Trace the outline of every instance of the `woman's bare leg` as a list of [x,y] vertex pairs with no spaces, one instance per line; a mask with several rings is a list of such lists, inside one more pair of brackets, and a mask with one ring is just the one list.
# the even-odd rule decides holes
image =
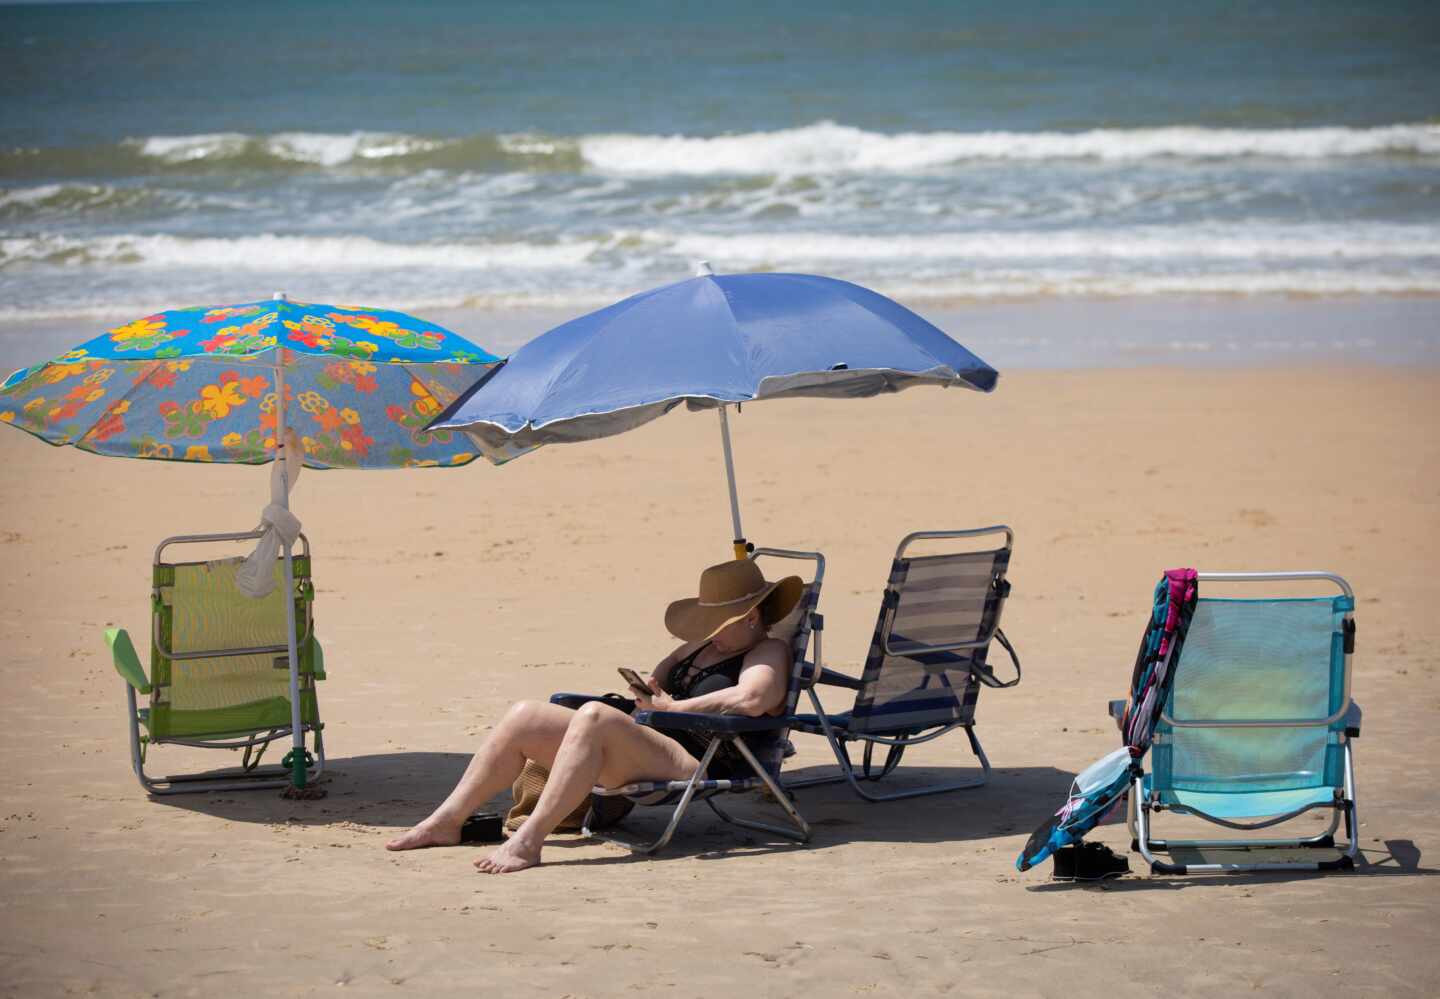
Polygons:
[[549,768],[552,764],[568,727],[577,717],[576,711],[546,702],[517,702],[509,709],[493,733],[475,754],[456,787],[431,815],[410,830],[385,844],[388,850],[402,850],[458,844],[462,824],[479,805],[513,784],[528,757]]
[[485,873],[507,873],[538,865],[544,840],[562,819],[580,805],[594,786],[617,787],[636,780],[677,780],[691,777],[699,763],[680,743],[656,731],[638,725],[623,712],[594,701],[576,711],[551,764],[549,780],[533,812],[509,840],[488,857],[476,861],[475,866]]

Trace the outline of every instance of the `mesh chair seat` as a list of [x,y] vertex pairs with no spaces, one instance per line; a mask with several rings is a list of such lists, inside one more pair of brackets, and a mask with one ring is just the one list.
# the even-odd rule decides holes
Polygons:
[[1327,786],[1278,791],[1239,793],[1229,792],[1205,792],[1173,789],[1156,790],[1151,775],[1146,774],[1143,784],[1144,794],[1148,799],[1154,792],[1159,802],[1173,808],[1183,809],[1218,818],[1235,820],[1261,818],[1291,814],[1314,807],[1329,806],[1335,804],[1335,790]]

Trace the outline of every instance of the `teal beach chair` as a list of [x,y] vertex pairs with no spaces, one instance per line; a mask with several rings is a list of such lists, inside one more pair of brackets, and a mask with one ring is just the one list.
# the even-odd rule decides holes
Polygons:
[[[1245,589],[1302,580],[1337,587],[1339,595],[1316,597],[1199,598],[1154,735],[1149,772],[1134,777],[1129,820],[1134,844],[1156,873],[1175,874],[1209,871],[1352,869],[1357,851],[1357,818],[1352,741],[1360,732],[1361,712],[1351,699],[1351,664],[1354,647],[1354,594],[1344,578],[1324,572],[1254,573],[1201,573],[1202,593],[1213,593],[1216,583],[1238,583]],[[1247,833],[1281,824],[1315,810],[1331,811],[1329,828],[1317,835],[1285,839],[1232,838],[1182,841],[1153,838],[1153,823],[1160,812],[1193,816],[1222,827]],[[1305,851],[1336,848],[1334,834],[1343,819],[1348,840],[1335,859],[1309,859]]]
[[[276,561],[277,584],[267,596],[254,600],[240,591],[235,582],[240,558],[190,562],[164,561],[167,547],[245,541],[261,537],[258,532],[181,536],[165,539],[156,549],[152,579],[151,670],[147,677],[129,634],[123,629],[107,629],[106,636],[116,670],[126,682],[127,718],[133,770],[145,791],[155,795],[288,786],[293,775],[286,765],[260,767],[261,756],[271,741],[290,739],[292,730],[285,588],[281,560]],[[308,774],[318,779],[324,767],[323,726],[319,719],[316,682],[325,678],[322,647],[314,635],[312,566],[308,541],[302,533],[293,566],[295,612],[302,730],[313,735],[314,756],[306,752]],[[144,770],[148,748],[162,744],[243,751],[241,766],[229,770],[164,777],[150,777]],[[138,707],[137,694],[149,696],[148,707]]]

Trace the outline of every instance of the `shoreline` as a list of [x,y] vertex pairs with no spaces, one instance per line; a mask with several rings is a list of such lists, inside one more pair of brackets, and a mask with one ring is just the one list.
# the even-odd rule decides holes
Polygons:
[[[1387,367],[1440,366],[1440,297],[1210,298],[1170,296],[1135,298],[1061,298],[939,306],[916,302],[914,309],[998,369],[1059,370],[1164,366],[1237,368],[1329,364]],[[415,314],[449,328],[503,357],[552,327],[591,310],[584,308],[527,307],[494,310],[467,308],[417,309]],[[103,317],[56,317],[41,319],[0,319],[0,367],[4,373],[46,360],[138,315],[126,314]]]

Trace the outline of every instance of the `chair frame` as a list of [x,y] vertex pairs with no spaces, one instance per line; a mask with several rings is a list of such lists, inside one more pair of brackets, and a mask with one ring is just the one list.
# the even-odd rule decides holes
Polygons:
[[[638,710],[632,717],[638,724],[672,730],[681,729],[709,737],[700,765],[689,779],[664,782],[638,782],[616,788],[595,787],[591,792],[602,797],[681,793],[660,836],[645,844],[591,827],[588,813],[581,830],[584,836],[627,847],[631,852],[650,856],[668,844],[693,801],[699,796],[720,819],[739,827],[769,833],[801,844],[809,841],[812,829],[796,807],[785,786],[761,764],[743,738],[745,734],[775,732],[779,738],[789,727],[799,689],[813,683],[821,668],[823,618],[813,607],[809,612],[809,633],[803,646],[792,645],[793,664],[787,694],[790,712],[774,717],[750,717],[684,712]],[[789,822],[785,826],[738,817],[724,810],[715,799],[719,794],[757,791],[765,789]],[[711,780],[702,777],[718,750],[725,744],[732,745],[753,771],[755,777]],[[748,555],[752,560],[763,556],[812,561],[816,563],[815,576],[806,586],[814,594],[817,607],[825,570],[825,558],[821,553],[775,548],[756,548]],[[550,701],[574,708],[598,697],[556,693]],[[804,649],[813,645],[814,659],[805,659]],[[661,800],[654,807],[664,807],[669,802]]]
[[[789,781],[786,786],[792,789],[845,782],[863,799],[876,803],[981,787],[988,782],[992,766],[974,730],[974,721],[956,721],[917,733],[895,736],[887,736],[846,732],[832,723],[813,685],[807,690],[819,726],[836,758],[841,773]],[[961,727],[982,770],[977,777],[884,793],[871,791],[861,784],[878,782],[896,769],[906,749],[941,737]],[[989,527],[961,530],[912,532],[904,537],[897,547],[894,559],[899,561],[908,547],[918,541],[940,539],[966,539],[1003,533],[1006,551],[1013,551],[1013,530],[1004,524]],[[882,640],[882,653],[899,656],[981,648],[989,645],[998,632],[1005,597],[1003,597],[991,626],[984,636],[967,642],[909,648],[903,653],[890,648],[888,632]],[[863,689],[863,680],[824,668],[817,683],[857,690]],[[847,742],[865,742],[864,756],[858,773],[850,758]],[[875,746],[888,746],[885,761],[877,773],[872,766],[872,754]]]
[[[1157,792],[1147,800],[1143,792],[1144,774],[1137,774],[1131,787],[1127,821],[1133,846],[1150,865],[1153,873],[1165,874],[1297,870],[1352,870],[1358,851],[1359,822],[1356,801],[1352,739],[1359,737],[1362,713],[1351,697],[1354,622],[1352,609],[1344,614],[1344,697],[1340,708],[1329,717],[1317,719],[1277,719],[1178,721],[1162,710],[1162,720],[1171,727],[1220,729],[1330,727],[1343,719],[1346,725],[1338,731],[1343,755],[1344,789],[1329,803],[1315,802],[1279,816],[1257,816],[1257,822],[1239,822],[1212,816],[1196,808],[1160,803]],[[1251,832],[1284,823],[1314,809],[1329,807],[1333,813],[1328,827],[1321,835],[1286,839],[1255,839],[1169,840],[1152,838],[1153,813],[1165,811],[1193,816],[1230,829]],[[1175,848],[1225,848],[1246,850],[1254,848],[1335,849],[1334,835],[1343,817],[1349,842],[1337,860],[1243,863],[1174,863],[1156,858],[1155,853],[1172,853]],[[1202,572],[1197,575],[1200,582],[1267,583],[1297,581],[1331,582],[1353,603],[1354,592],[1344,577],[1325,571],[1292,571],[1288,572]],[[1112,717],[1117,703],[1122,711],[1125,702],[1111,702]],[[1157,732],[1156,743],[1165,737]]]
[[[261,755],[270,743],[291,737],[291,725],[268,729],[263,733],[251,731],[202,737],[157,738],[140,730],[146,709],[139,708],[135,694],[152,692],[142,669],[145,687],[137,688],[134,678],[121,671],[126,681],[127,717],[132,768],[142,788],[152,796],[283,787],[292,785],[293,771],[285,764],[260,766]],[[165,744],[207,749],[244,750],[239,771],[214,771],[158,777],[145,773],[144,764],[148,746]],[[289,655],[286,644],[239,649],[207,650],[179,653],[163,647],[158,614],[152,611],[151,636],[155,648],[172,661],[242,655],[277,654]],[[318,780],[325,770],[324,724],[318,720],[318,693],[315,689],[316,674],[301,674],[300,690],[310,690],[317,699],[317,722],[302,724],[302,732],[312,732],[314,756],[307,752],[307,784]],[[163,552],[171,545],[236,542],[259,539],[264,533],[260,530],[173,536],[162,540],[154,551],[153,567],[164,565]],[[313,612],[308,599],[305,603],[305,623],[300,642],[314,641],[317,671],[323,678],[323,651],[313,633]],[[300,533],[301,557],[310,557],[309,540]],[[123,629],[118,632],[133,655],[134,649]],[[152,608],[160,598],[159,587],[152,588]],[[122,652],[113,648],[119,642],[111,641],[118,669]],[[139,667],[138,657],[131,665]]]

